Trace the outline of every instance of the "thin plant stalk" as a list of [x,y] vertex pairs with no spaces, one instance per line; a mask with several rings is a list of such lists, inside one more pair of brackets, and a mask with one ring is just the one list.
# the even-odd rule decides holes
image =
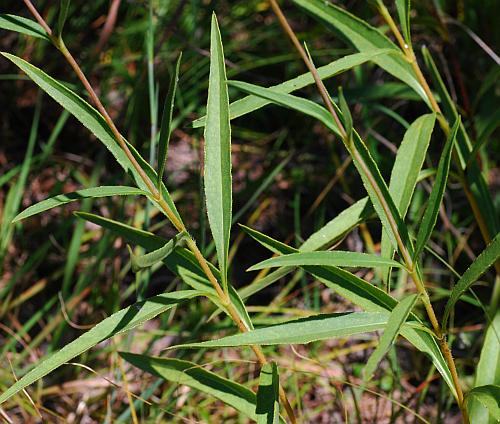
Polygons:
[[352,146],[352,153],[366,174],[371,185],[387,216],[392,230],[395,236],[403,259],[411,277],[418,291],[422,296],[422,301],[426,310],[442,353],[449,367],[457,394],[457,401],[464,417],[464,422],[468,424],[468,419],[464,403],[464,398],[454,360],[444,334],[438,321],[425,286],[419,273],[416,265],[406,247],[398,231],[396,222],[390,211],[389,207],[383,196],[381,191],[359,152],[354,147],[349,139],[348,135],[337,114],[326,89],[314,66],[311,62],[306,52],[298,40],[293,30],[290,26],[276,0],[270,0],[271,6],[279,20],[280,24],[312,74],[320,94],[326,106],[337,124],[340,133],[344,141],[347,145]]
[[[178,232],[188,232],[186,228],[171,209],[159,191],[138,163],[128,147],[125,141],[85,75],[72,55],[65,45],[61,37],[56,37],[51,29],[30,0],[23,0],[25,4],[37,21],[46,32],[54,46],[59,50],[70,65],[80,81],[81,81],[96,107],[103,117],[120,146],[143,181],[154,199]],[[210,268],[207,261],[201,252],[193,239],[189,236],[187,242],[187,246],[193,254],[215,290],[222,304],[241,332],[247,332],[249,329],[242,320],[238,314],[228,295],[223,290]],[[280,386],[279,396],[282,403],[292,424],[296,424],[297,422],[294,412],[281,385]],[[268,362],[260,346],[250,346],[256,356],[259,363],[263,365]]]

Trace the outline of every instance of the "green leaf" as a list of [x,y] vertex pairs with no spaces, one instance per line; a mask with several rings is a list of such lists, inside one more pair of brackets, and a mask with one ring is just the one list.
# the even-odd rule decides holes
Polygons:
[[342,113],[343,123],[349,140],[352,136],[353,124],[352,116],[348,105],[343,93],[342,87],[338,87],[339,99],[339,103],[340,109]]
[[261,369],[259,381],[259,385],[257,395],[256,404],[257,424],[278,424],[280,420],[279,413],[279,378],[277,364],[273,362],[264,365]]
[[374,27],[343,9],[331,3],[320,0],[293,0],[293,2],[307,11],[314,17],[323,22],[328,26],[333,28],[339,32],[345,37],[361,52],[368,52],[374,49],[392,49],[394,54],[381,56],[373,59],[376,64],[395,77],[405,83],[418,93],[425,102],[430,105],[428,97],[418,81],[413,70],[398,47],[378,29]]
[[[0,53],[15,64],[23,71],[44,91],[77,119],[99,139],[113,155],[122,168],[128,173],[132,175],[136,183],[140,189],[147,191],[147,187],[137,171],[119,145],[104,119],[96,110],[75,93],[36,67],[27,62],[22,59],[8,53]],[[157,181],[157,174],[139,154],[136,149],[127,142],[127,144],[132,154],[152,181]],[[178,219],[182,222],[177,210],[165,186],[162,184],[162,195],[168,204],[170,208],[176,215]]]
[[66,22],[70,4],[70,0],[60,0],[60,2],[58,18],[57,24],[54,31],[54,35],[59,38],[61,37],[65,22]]
[[96,198],[113,196],[134,195],[143,195],[148,196],[148,193],[135,187],[121,186],[100,186],[63,194],[62,194],[49,198],[29,207],[17,215],[12,222],[16,222],[48,210],[68,203],[87,198]]
[[373,214],[373,209],[368,197],[365,197],[350,206],[330,221],[327,224],[307,238],[305,242],[299,248],[300,251],[312,251],[327,247],[339,239],[356,226],[365,221]]
[[182,51],[177,58],[174,74],[170,80],[169,88],[165,102],[162,117],[158,149],[158,181],[157,186],[161,187],[164,172],[166,165],[170,138],[172,129],[171,127],[175,96],[179,75],[180,64],[182,59]]
[[395,341],[400,332],[403,325],[406,321],[418,298],[418,294],[414,294],[407,297],[397,304],[390,315],[387,325],[376,348],[371,355],[366,365],[363,370],[363,375],[365,380],[370,380],[378,365]]
[[[470,391],[467,395],[467,402],[469,409],[471,401],[476,401],[483,405],[488,411],[490,415],[496,422],[500,421],[500,386],[496,385],[486,385],[484,386],[476,387]],[[480,422],[484,424],[484,421]]]
[[250,271],[258,270],[268,268],[284,266],[327,266],[350,267],[385,267],[389,266],[400,267],[404,267],[399,263],[391,259],[383,258],[377,255],[357,252],[343,251],[319,251],[315,252],[308,252],[294,253],[271,258],[254,265],[247,270]]
[[14,31],[22,34],[49,41],[49,38],[43,28],[36,22],[32,20],[23,17],[10,14],[0,14],[0,29],[6,29],[4,30]]
[[17,393],[52,371],[96,345],[114,336],[128,331],[138,326],[177,305],[181,302],[199,295],[199,292],[191,290],[172,292],[152,297],[144,301],[136,303],[113,314],[99,323],[90,330],[55,353],[44,359],[12,386],[0,395],[0,404],[4,402]]
[[398,15],[401,27],[402,33],[407,45],[411,45],[410,24],[410,0],[395,0]]
[[382,312],[351,312],[345,313],[318,315],[271,326],[260,328],[244,333],[224,337],[220,339],[197,343],[190,343],[174,346],[168,349],[183,348],[214,348],[239,346],[260,345],[305,344],[317,341],[350,336],[379,330],[387,324],[389,314]]
[[446,186],[449,172],[453,149],[457,133],[460,123],[460,117],[455,123],[447,139],[440,158],[437,171],[436,176],[425,212],[419,227],[415,251],[415,260],[420,255],[428,241],[435,225]]
[[[170,255],[166,256],[163,261],[167,267],[191,287],[203,293],[214,303],[221,309],[228,313],[224,306],[221,303],[212,285],[207,278],[193,254],[189,251],[185,249],[176,247]],[[109,230],[123,238],[130,243],[138,244],[148,250],[160,249],[168,241],[149,232],[141,230],[119,222],[93,214],[77,212],[74,214],[79,217]],[[230,284],[229,289],[229,297],[238,314],[247,327],[251,329],[253,326],[245,306],[243,302],[235,289]],[[220,283],[220,273],[215,267],[209,264],[212,272]]]
[[[427,114],[416,119],[406,131],[397,153],[390,178],[389,191],[403,220],[405,216],[418,180],[419,173],[424,162],[436,119],[435,114]],[[389,258],[393,258],[394,250],[387,234],[383,230],[381,241],[381,256]],[[388,274],[385,274],[385,278],[388,279]]]
[[[497,311],[493,321],[487,330],[476,371],[474,387],[484,386],[492,384],[500,387],[500,311]],[[488,412],[481,403],[474,398],[469,400],[469,412],[471,423],[477,423],[493,424],[496,422],[492,419],[488,419]]]
[[456,284],[453,289],[445,309],[442,327],[446,328],[448,318],[455,304],[459,299],[472,285],[500,256],[500,233],[498,233],[492,241],[474,261],[462,276]]
[[[353,68],[369,61],[376,57],[386,54],[394,53],[394,49],[373,49],[373,50],[361,53],[356,53],[349,55],[343,57],[317,69],[320,78],[324,80]],[[270,101],[253,95],[249,95],[230,104],[230,119],[234,119],[259,109],[271,103]],[[309,71],[299,76],[269,88],[271,90],[280,93],[289,93],[305,87],[314,84],[314,79]],[[193,122],[193,127],[196,128],[204,126],[206,117],[201,117]]]
[[263,98],[269,101],[290,109],[299,111],[320,121],[328,128],[338,135],[341,135],[331,115],[327,109],[310,100],[298,97],[293,95],[275,92],[270,89],[239,81],[228,81],[229,84],[243,91]]
[[134,366],[153,375],[180,385],[185,385],[199,391],[214,397],[234,408],[239,412],[253,420],[257,420],[257,416],[255,412],[256,402],[256,394],[244,386],[233,381],[219,376],[211,371],[207,371],[196,363],[176,359],[166,358],[152,357],[130,353],[120,352],[121,357]]
[[173,252],[176,247],[180,247],[184,246],[187,237],[189,237],[185,231],[176,235],[163,246],[160,248],[146,254],[139,256],[134,255],[131,248],[128,246],[129,251],[131,258],[131,266],[134,273],[142,269],[151,267],[164,259]]
[[216,247],[219,266],[221,271],[223,289],[227,292],[228,253],[232,220],[231,140],[229,113],[229,104],[226,75],[222,42],[216,17],[213,13],[211,29],[210,70],[207,109],[207,123],[205,127],[205,150],[204,173],[204,185],[208,218]]

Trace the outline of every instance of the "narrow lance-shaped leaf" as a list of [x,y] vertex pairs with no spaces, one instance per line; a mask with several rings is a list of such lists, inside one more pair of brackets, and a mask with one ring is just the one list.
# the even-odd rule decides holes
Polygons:
[[[361,53],[356,53],[343,57],[317,69],[319,76],[323,80],[353,68],[369,61],[376,57],[381,55],[394,53],[394,49],[373,49],[373,50]],[[259,109],[271,103],[270,101],[253,95],[249,95],[230,104],[230,119],[234,119]],[[299,76],[269,88],[274,91],[281,93],[289,93],[298,90],[314,83],[314,79],[309,71]],[[206,117],[201,117],[193,122],[193,127],[195,128],[204,126],[206,121]]]
[[395,0],[398,15],[403,35],[403,36],[408,46],[411,42],[410,27],[410,0]]
[[407,319],[419,295],[414,294],[407,297],[397,304],[390,316],[386,327],[375,350],[371,355],[363,371],[364,379],[369,380],[371,379],[379,363],[383,357],[389,350],[399,334],[403,325]]
[[467,393],[467,397],[466,398],[468,406],[470,405],[471,401],[475,401],[481,403],[487,410],[495,422],[500,421],[500,386],[496,385],[486,385],[484,386],[476,387]]
[[113,314],[99,323],[90,330],[78,338],[50,356],[40,362],[30,371],[0,395],[0,404],[4,402],[14,395],[62,365],[96,345],[118,334],[126,332],[136,327],[153,318],[159,314],[170,309],[181,302],[194,297],[200,294],[198,291],[190,290],[171,292],[152,297],[144,301],[136,303]]
[[459,299],[472,285],[500,256],[500,233],[498,233],[492,241],[474,261],[459,280],[453,289],[445,309],[442,327],[446,329],[447,322],[450,314],[455,304]]
[[[500,387],[500,309],[496,314],[491,324],[488,328],[484,339],[479,361],[476,370],[474,387],[478,387],[492,384]],[[488,418],[488,410],[476,398],[472,398],[468,401],[470,421],[473,423],[495,424],[495,420]]]
[[[51,77],[38,68],[20,58],[8,53],[2,52],[1,54],[12,62],[22,70],[44,91],[77,119],[99,139],[113,155],[117,161],[124,170],[132,175],[136,183],[140,189],[147,191],[148,189],[141,177],[123,150],[118,143],[106,122],[96,109],[91,106],[75,93],[62,84]],[[157,181],[157,174],[132,145],[126,142],[129,149],[140,166],[152,181]],[[166,187],[162,184],[161,190],[162,196],[165,200],[178,219],[182,221]]]
[[235,409],[242,414],[254,420],[258,419],[255,412],[256,402],[256,394],[244,386],[233,381],[222,377],[214,373],[203,368],[195,363],[182,360],[167,358],[153,357],[125,352],[119,352],[120,356],[134,366],[153,375],[161,378],[176,384],[185,385],[220,400]]
[[257,394],[256,411],[258,424],[278,424],[280,420],[279,413],[279,378],[278,369],[276,363],[272,362],[264,365],[261,369]]
[[24,18],[25,17],[9,14],[0,14],[0,29],[18,32],[19,33],[48,41],[49,38],[43,28],[36,22],[30,19]]
[[131,266],[134,273],[142,269],[151,267],[164,259],[173,252],[176,247],[183,247],[185,244],[186,238],[190,236],[185,232],[183,232],[176,235],[163,246],[160,248],[146,254],[139,256],[135,256],[129,245],[128,247],[131,258]]
[[232,207],[231,151],[231,140],[229,114],[229,103],[223,50],[220,32],[215,14],[213,14],[211,29],[210,68],[207,110],[207,122],[205,128],[205,145],[204,184],[207,212],[211,230],[216,247],[223,288],[227,292],[228,253],[230,236]]
[[69,9],[70,4],[70,0],[60,0],[59,11],[58,17],[57,24],[54,31],[55,36],[59,38],[61,37],[63,31],[64,25],[66,21]]
[[350,312],[344,313],[319,315],[275,325],[256,329],[248,332],[229,336],[214,340],[198,343],[190,343],[174,346],[168,349],[181,348],[213,348],[256,345],[306,344],[310,342],[365,333],[379,330],[387,324],[389,313],[383,312]]
[[399,267],[404,267],[399,263],[391,259],[381,257],[373,254],[345,251],[319,251],[315,252],[308,252],[294,253],[271,258],[254,265],[248,269],[250,271],[274,267],[285,266],[327,266],[350,267],[386,267],[390,266]]
[[158,180],[157,184],[160,189],[167,161],[169,142],[172,129],[171,127],[175,96],[179,75],[180,64],[182,59],[182,51],[178,57],[176,63],[174,73],[171,78],[167,95],[163,111],[160,132],[158,150]]
[[444,147],[438,166],[435,180],[424,215],[420,224],[415,249],[415,260],[420,255],[428,241],[436,223],[439,210],[446,186],[449,172],[453,149],[457,133],[460,123],[460,117],[456,121],[449,135]]
[[394,50],[394,54],[382,56],[372,59],[377,65],[415,90],[426,103],[430,104],[427,96],[420,84],[411,66],[406,60],[399,48],[387,37],[379,30],[371,25],[332,3],[321,0],[293,0],[293,2],[308,12],[314,17],[340,32],[346,38],[361,52],[366,52],[376,48],[389,48]]
[[[424,162],[435,123],[435,114],[428,114],[420,117],[415,120],[406,131],[396,156],[391,174],[389,185],[389,191],[403,220],[406,215],[415,188],[418,180],[419,173]],[[385,257],[392,258],[394,251],[386,231],[383,231],[381,241],[381,256]],[[384,275],[386,281],[389,277],[389,273]]]
[[339,99],[339,104],[343,119],[343,123],[349,139],[352,137],[353,123],[352,116],[348,105],[346,100],[344,96],[342,87],[338,87]]
[[100,186],[63,194],[62,194],[49,198],[29,207],[17,215],[12,222],[16,222],[48,210],[68,203],[87,198],[96,198],[113,196],[134,195],[143,195],[148,196],[148,193],[135,187],[121,186]]

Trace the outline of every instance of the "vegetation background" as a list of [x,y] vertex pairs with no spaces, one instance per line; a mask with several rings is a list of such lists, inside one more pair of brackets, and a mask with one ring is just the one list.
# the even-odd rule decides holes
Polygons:
[[[182,281],[164,268],[132,274],[126,244],[119,238],[72,215],[75,210],[97,213],[170,238],[177,232],[143,199],[121,198],[89,199],[37,215],[13,227],[4,206],[15,187],[22,209],[55,194],[98,185],[127,185],[120,168],[97,140],[3,57],[0,61],[0,209],[2,221],[0,247],[0,392],[41,358],[63,346],[104,317],[142,298],[183,287]],[[152,1],[154,36],[148,56],[148,38],[151,28],[149,3],[140,1],[75,1],[65,27],[65,42],[80,64],[124,135],[146,158],[150,154],[151,124],[161,118],[150,109],[164,98],[179,51],[183,52],[166,175],[167,185],[183,218],[204,253],[212,251],[201,186],[203,130],[191,128],[192,120],[204,115],[208,84],[211,13],[216,12],[221,30],[228,77],[264,86],[277,84],[307,71],[282,30],[266,0],[216,1],[188,0]],[[116,352],[122,350],[193,360],[214,372],[256,388],[259,370],[249,349],[161,351],[170,345],[210,338],[231,328],[230,321],[214,314],[210,302],[196,300],[166,313],[129,334],[116,337],[46,377],[5,409],[13,422],[37,422],[40,413],[46,422],[130,422],[130,391],[153,403],[134,402],[141,422],[245,422],[233,409],[199,391],[146,374],[122,362]],[[239,221],[297,248],[309,235],[366,194],[345,148],[322,124],[296,112],[271,105],[232,122],[233,210]],[[362,390],[361,371],[378,340],[374,332],[361,337],[266,349],[279,366],[282,383],[304,423],[341,422],[418,422],[415,412],[431,422],[460,423],[460,414],[434,368],[402,339],[382,363],[367,390]],[[433,55],[470,134],[482,145],[478,157],[496,207],[500,211],[499,76],[499,4],[497,0],[473,1],[412,1],[412,37],[416,53],[425,44]],[[326,81],[333,93],[342,85],[357,127],[388,182],[397,149],[408,124],[428,110],[413,91],[370,62]],[[451,178],[431,245],[447,265],[430,256],[424,266],[435,284],[428,290],[441,313],[455,278],[449,267],[462,274],[485,246],[461,187]],[[288,318],[351,310],[353,306],[300,270],[251,297],[247,305],[256,325]],[[494,271],[489,272],[471,295],[458,304],[452,329],[455,358],[467,384],[472,384],[487,324],[480,304],[489,305]],[[326,28],[297,7],[285,2],[283,10],[301,41],[306,41],[317,67],[356,51],[344,38]],[[58,51],[49,44],[14,32],[0,31],[0,49],[23,58],[83,94],[83,90]],[[230,273],[236,289],[250,284],[257,274],[245,270],[270,254],[236,226],[233,230]],[[379,252],[381,232],[378,222],[367,222],[354,229],[339,244],[345,250]],[[336,2],[378,28],[386,25],[373,5],[364,1]],[[415,232],[431,187],[425,180],[419,184],[408,214]],[[434,134],[425,164],[436,166],[445,138]],[[0,13],[30,16],[21,1],[2,0]],[[48,22],[56,21],[58,2],[40,1],[37,6]],[[379,273],[364,270],[357,273],[375,284],[382,285]],[[313,85],[300,91],[302,96],[321,102]],[[394,288],[397,295],[407,288],[401,280]],[[151,90],[148,67],[158,85]],[[230,88],[231,101],[242,95]]]

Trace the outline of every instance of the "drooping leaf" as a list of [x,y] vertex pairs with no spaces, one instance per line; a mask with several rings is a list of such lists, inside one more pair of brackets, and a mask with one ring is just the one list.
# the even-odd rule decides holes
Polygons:
[[341,135],[332,117],[327,109],[312,101],[307,99],[288,94],[275,92],[270,89],[239,81],[228,81],[229,84],[243,91],[260,97],[269,101],[290,109],[299,111],[320,121],[328,128],[338,135]]
[[[435,123],[435,114],[427,114],[416,119],[411,125],[406,132],[397,153],[390,178],[389,191],[401,215],[402,219],[404,219],[417,183],[419,173],[425,159],[431,136]],[[381,256],[389,258],[393,257],[394,249],[385,230],[383,231],[381,241]],[[388,279],[388,274],[385,274],[385,278]]]
[[312,251],[329,246],[340,238],[353,228],[370,217],[373,213],[373,209],[367,196],[350,206],[309,237],[299,248],[300,251]]
[[471,401],[476,401],[483,405],[487,410],[490,416],[493,418],[494,422],[500,421],[500,386],[496,385],[486,385],[482,386],[476,387],[467,393],[467,404],[470,406]]
[[280,420],[279,417],[279,378],[277,364],[273,362],[265,364],[261,369],[258,389],[257,393],[256,404],[257,424],[278,424]]
[[308,252],[294,253],[271,258],[254,265],[248,269],[250,271],[283,266],[327,266],[350,267],[386,267],[390,266],[397,267],[404,267],[399,263],[391,259],[383,258],[377,255],[357,252],[343,251],[318,251],[314,252]]
[[37,38],[42,39],[49,41],[49,38],[43,28],[36,22],[30,19],[24,18],[25,17],[9,14],[0,14],[0,29],[3,29],[16,32]]
[[446,328],[448,318],[455,304],[459,299],[472,285],[494,262],[500,258],[500,233],[498,233],[492,241],[474,261],[461,277],[454,287],[445,308],[442,327]]
[[222,377],[212,372],[207,370],[195,363],[177,359],[153,357],[125,352],[119,352],[120,356],[134,366],[153,375],[174,383],[181,385],[185,385],[222,401],[244,415],[254,420],[258,419],[255,411],[256,403],[256,394],[244,386],[233,381]]
[[63,194],[62,194],[49,198],[29,207],[17,215],[12,222],[16,222],[48,210],[68,203],[87,198],[95,198],[115,196],[134,195],[143,195],[148,196],[148,193],[138,188],[125,186],[100,186]]
[[[353,68],[369,61],[376,57],[381,55],[394,53],[394,49],[373,49],[373,50],[361,53],[356,53],[349,55],[343,57],[317,69],[320,78],[324,80]],[[271,102],[263,98],[252,95],[250,95],[230,104],[230,119],[234,119],[259,109],[271,103]],[[279,93],[289,93],[315,83],[310,71],[299,76],[269,88],[270,89]],[[193,127],[196,128],[204,126],[206,117],[202,117],[193,122]]]
[[188,343],[172,347],[171,349],[180,348],[214,348],[239,346],[260,345],[305,344],[315,341],[341,337],[345,337],[379,330],[385,326],[390,313],[380,312],[351,312],[333,314],[317,315],[267,327],[260,328],[244,333],[224,337],[220,339],[197,343]]
[[[482,348],[479,361],[477,365],[474,384],[474,388],[487,385],[493,385],[500,386],[500,311],[497,312],[493,320],[487,329]],[[496,424],[494,418],[488,418],[488,410],[479,402],[473,397],[468,401],[469,409],[469,416],[472,423]]]
[[146,254],[139,256],[134,255],[132,251],[129,246],[129,250],[131,258],[131,262],[132,270],[136,272],[142,269],[150,267],[161,261],[171,254],[176,247],[183,247],[185,243],[186,238],[189,237],[185,231],[176,235],[163,246]]
[[223,50],[220,32],[215,14],[213,14],[211,28],[211,53],[209,83],[207,107],[207,122],[205,128],[205,150],[204,173],[204,185],[208,218],[216,248],[223,288],[227,291],[228,254],[232,217],[231,141],[229,113],[229,102]]
[[419,227],[415,250],[415,260],[420,255],[428,241],[436,223],[439,210],[447,183],[448,175],[454,146],[457,133],[460,123],[460,119],[457,119],[448,137],[439,162],[435,180],[433,186],[425,212]]
[[410,22],[410,0],[395,0],[398,15],[401,27],[402,33],[407,45],[411,45]]
[[[62,84],[51,77],[38,68],[20,58],[8,53],[2,52],[1,54],[10,60],[24,72],[44,91],[77,119],[99,139],[113,155],[117,161],[127,173],[131,174],[140,189],[147,191],[147,187],[137,171],[132,164],[125,153],[121,148],[104,119],[95,108],[91,106],[75,93]],[[157,174],[143,158],[139,154],[136,149],[127,142],[127,144],[132,154],[141,167],[152,181],[157,181]],[[182,221],[166,187],[162,184],[161,194],[166,201],[170,208],[181,222]]]
[[138,326],[184,301],[199,295],[196,290],[186,290],[172,293],[165,293],[134,304],[113,314],[99,323],[90,330],[55,353],[39,362],[36,366],[0,395],[0,405],[14,395],[62,365],[96,345],[118,334],[126,332]]
[[407,297],[397,304],[391,313],[387,324],[377,346],[371,355],[363,371],[364,379],[369,380],[371,379],[379,363],[395,341],[400,332],[403,325],[407,319],[419,295],[414,294]]
[[182,59],[182,51],[178,57],[176,63],[174,73],[171,78],[167,95],[163,111],[160,131],[158,149],[158,179],[157,186],[161,188],[161,184],[167,160],[169,143],[172,129],[171,127],[175,96],[179,75],[180,64]]
[[418,81],[413,70],[398,47],[378,29],[372,26],[338,6],[332,3],[319,0],[293,0],[293,2],[308,12],[314,17],[323,22],[328,26],[336,30],[340,33],[361,52],[367,52],[373,49],[394,49],[394,54],[381,56],[373,59],[376,64],[395,77],[405,83],[418,93],[425,102],[429,104],[429,100],[425,92]]

